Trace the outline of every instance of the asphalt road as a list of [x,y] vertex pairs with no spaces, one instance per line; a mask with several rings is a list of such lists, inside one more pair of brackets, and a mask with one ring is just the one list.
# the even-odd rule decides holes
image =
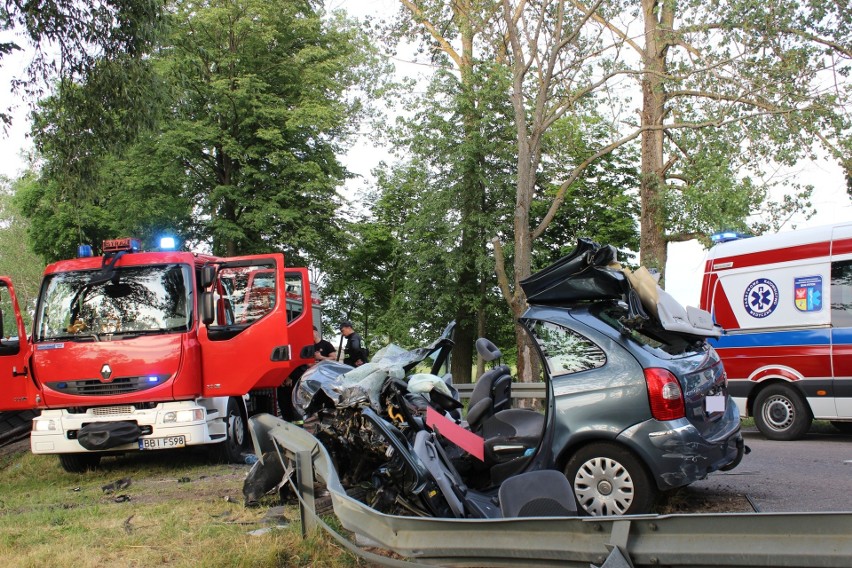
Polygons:
[[706,495],[717,500],[731,498],[734,502],[741,498],[753,509],[759,512],[824,512],[835,511],[852,512],[852,435],[835,433],[831,427],[817,425],[803,440],[788,442],[766,440],[755,428],[744,428],[744,438],[751,451],[733,471],[711,473],[707,479],[694,483],[689,489],[699,495]]

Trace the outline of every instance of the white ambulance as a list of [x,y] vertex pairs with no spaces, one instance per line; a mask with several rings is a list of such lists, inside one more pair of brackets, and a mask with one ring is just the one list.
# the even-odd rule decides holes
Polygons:
[[721,242],[710,249],[705,265],[700,301],[702,308],[708,310],[726,331],[718,340],[710,340],[723,360],[728,376],[729,391],[739,408],[741,416],[753,416],[758,429],[770,439],[789,440],[800,438],[808,431],[813,419],[830,420],[839,430],[852,432],[852,226],[852,222],[776,234]]

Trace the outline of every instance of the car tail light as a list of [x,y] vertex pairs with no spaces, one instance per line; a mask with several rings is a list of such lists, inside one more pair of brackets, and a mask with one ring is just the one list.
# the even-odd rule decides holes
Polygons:
[[644,370],[648,392],[651,411],[653,418],[662,421],[679,419],[685,417],[685,409],[681,387],[676,377],[669,370],[657,368],[648,368]]

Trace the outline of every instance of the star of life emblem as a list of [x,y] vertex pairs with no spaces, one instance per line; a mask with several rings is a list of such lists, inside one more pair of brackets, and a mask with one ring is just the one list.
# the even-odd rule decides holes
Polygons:
[[778,304],[779,298],[778,286],[771,280],[764,278],[760,278],[747,285],[743,299],[744,306],[748,314],[755,318],[764,318],[773,313]]

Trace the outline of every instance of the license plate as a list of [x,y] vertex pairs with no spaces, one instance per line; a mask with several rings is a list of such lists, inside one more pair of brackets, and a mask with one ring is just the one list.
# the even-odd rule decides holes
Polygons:
[[705,399],[705,408],[707,413],[724,412],[726,404],[726,396],[719,394],[721,395],[707,396]]
[[140,450],[149,450],[164,449],[184,447],[186,444],[185,436],[168,436],[170,437],[154,438],[142,438],[138,440]]

